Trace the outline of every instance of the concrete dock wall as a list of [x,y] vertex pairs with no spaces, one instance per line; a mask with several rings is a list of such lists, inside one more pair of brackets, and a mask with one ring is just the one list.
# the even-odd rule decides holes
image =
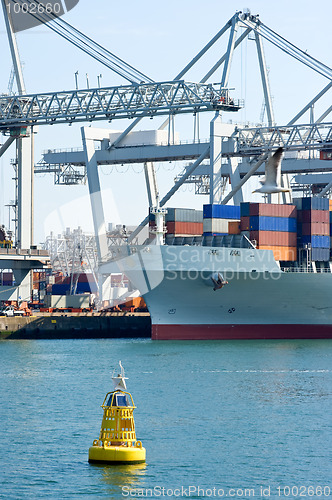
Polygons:
[[67,339],[100,338],[147,338],[151,337],[151,322],[149,313],[116,313],[104,315],[102,313],[72,314],[65,314],[39,315],[28,317],[16,317],[10,318],[4,317],[0,317],[0,339]]

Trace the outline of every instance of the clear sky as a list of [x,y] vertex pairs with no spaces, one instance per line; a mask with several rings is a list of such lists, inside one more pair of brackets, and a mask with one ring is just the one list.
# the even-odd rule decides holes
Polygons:
[[[79,4],[64,17],[67,21],[156,81],[171,80],[237,11],[248,7],[253,14],[259,14],[262,22],[290,41],[331,67],[331,23],[332,5],[330,0],[280,0],[276,2],[253,0],[248,4],[218,0],[184,0],[161,2],[149,0],[118,2],[107,0],[80,0]],[[75,85],[75,72],[79,70],[79,86],[85,89],[87,72],[90,86],[97,86],[97,75],[102,74],[102,85],[106,86],[127,83],[119,77],[43,26],[19,33],[17,37],[21,58],[24,64],[24,77],[28,93],[73,89]],[[68,226],[91,229],[87,186],[55,187],[52,175],[43,176],[37,175],[35,179],[35,243],[39,243],[53,228],[56,232]],[[285,124],[313,97],[327,84],[327,80],[303,66],[268,43],[264,44],[277,124]],[[106,222],[138,223],[147,214],[147,201],[142,165],[125,167],[101,167],[101,178],[107,201]],[[260,119],[263,98],[258,73],[257,58],[253,41],[248,40],[236,50],[229,85],[234,88],[233,97],[245,99],[246,107],[239,114],[225,115],[224,120],[257,123]],[[80,125],[41,126],[36,137],[35,162],[40,160],[44,149],[81,147]],[[13,171],[9,161],[15,156],[13,146],[0,160],[0,223],[8,224],[8,209],[4,205],[14,198]],[[1,12],[0,22],[1,71],[0,76],[0,92],[7,92],[11,63],[6,33]],[[224,52],[228,38],[223,38],[218,44],[186,78],[190,81],[199,81]],[[200,207],[209,200],[204,196],[194,196],[191,186],[184,186],[169,203],[169,206]],[[161,195],[165,194],[173,184],[174,176],[181,171],[181,164],[165,163],[159,166],[158,175]],[[176,127],[182,140],[193,138],[193,125],[190,116],[176,119]],[[209,114],[201,118],[201,139],[209,136],[209,121],[213,116]],[[159,127],[161,120],[143,120],[138,128],[142,130]],[[330,104],[331,93],[315,110],[317,118]],[[112,128],[124,129],[128,122],[119,120]],[[221,70],[212,77],[211,82],[220,82]],[[97,122],[94,127],[111,127],[106,122]],[[309,122],[308,114],[302,121]]]

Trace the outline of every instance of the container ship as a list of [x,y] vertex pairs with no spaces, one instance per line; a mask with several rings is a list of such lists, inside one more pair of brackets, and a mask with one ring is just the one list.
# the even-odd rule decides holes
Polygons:
[[[326,198],[296,198],[292,204],[242,203],[238,206],[220,205],[204,205],[203,211],[188,209],[168,209],[165,218],[165,245],[148,245],[138,248],[127,257],[123,255],[117,262],[118,266],[141,291],[151,315],[153,340],[262,339],[313,339],[332,338],[332,263],[330,259],[332,211],[332,203]],[[150,216],[151,237],[158,232],[156,217],[152,212]]]

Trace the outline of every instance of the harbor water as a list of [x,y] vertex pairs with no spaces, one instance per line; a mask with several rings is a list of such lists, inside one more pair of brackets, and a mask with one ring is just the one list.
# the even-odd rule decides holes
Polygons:
[[[150,340],[105,339],[89,340],[2,341],[0,345],[0,406],[1,438],[0,499],[114,499],[143,497],[162,498],[332,498],[332,452],[331,448],[332,406],[332,342],[322,340],[300,341],[262,341],[154,342]],[[88,449],[99,435],[102,413],[101,405],[106,393],[112,389],[111,376],[120,359],[129,378],[127,385],[137,407],[134,413],[137,435],[147,450],[147,463],[133,466],[100,466],[88,464]]]

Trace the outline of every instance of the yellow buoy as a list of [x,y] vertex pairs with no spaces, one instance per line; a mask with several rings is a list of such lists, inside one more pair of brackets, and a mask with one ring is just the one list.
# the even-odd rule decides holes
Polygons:
[[121,370],[117,377],[111,377],[115,386],[113,391],[106,394],[102,407],[104,411],[99,438],[93,441],[93,446],[89,448],[89,463],[130,464],[145,463],[146,451],[141,442],[136,439],[135,425],[133,414],[135,407],[131,394],[127,392],[123,367],[120,361],[120,366]]

